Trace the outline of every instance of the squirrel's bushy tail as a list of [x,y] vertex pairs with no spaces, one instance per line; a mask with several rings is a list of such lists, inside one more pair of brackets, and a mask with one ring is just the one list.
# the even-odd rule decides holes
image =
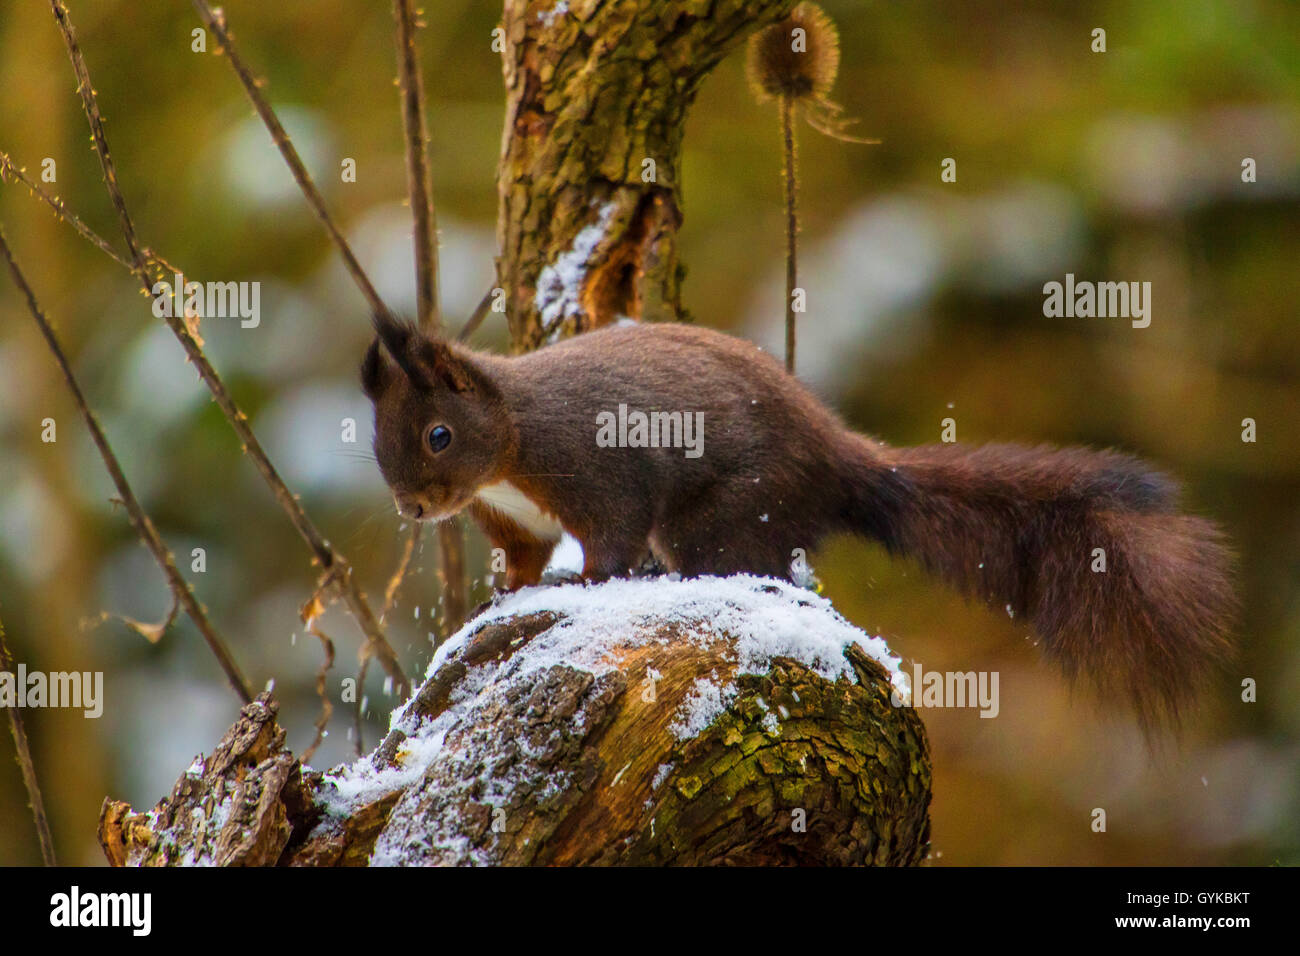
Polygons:
[[968,595],[1029,620],[1047,652],[1072,677],[1081,676],[1107,695],[1130,698],[1145,730],[1177,721],[1180,710],[1231,649],[1228,633],[1236,607],[1229,575],[1231,556],[1215,523],[1176,511],[1177,486],[1138,460],[1115,452],[994,445],[971,447],[952,444],[893,449],[864,442],[861,462],[851,483],[849,525],[880,540],[891,552],[906,555]]

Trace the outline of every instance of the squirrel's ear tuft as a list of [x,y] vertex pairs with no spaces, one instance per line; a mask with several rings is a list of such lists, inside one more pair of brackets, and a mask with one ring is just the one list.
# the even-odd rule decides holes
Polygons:
[[448,388],[457,393],[471,392],[475,390],[474,377],[467,363],[457,356],[445,341],[420,338],[418,353],[420,363],[427,368],[433,379],[443,382]]
[[430,371],[419,358],[421,336],[412,325],[377,316],[374,323],[377,335],[389,355],[414,388],[425,392],[433,386],[433,380],[428,373]]
[[[362,369],[363,384],[372,398],[382,391],[392,370],[378,350],[380,342],[414,388],[420,391],[430,391],[440,382],[455,393],[474,392],[476,377],[472,369],[443,339],[427,337],[410,324],[377,317],[375,324],[378,339],[372,345]],[[376,389],[375,394],[370,392],[372,380]]]
[[382,352],[380,345],[380,340],[376,337],[367,350],[360,369],[361,382],[364,393],[373,401],[378,399],[384,392],[388,384],[392,369]]

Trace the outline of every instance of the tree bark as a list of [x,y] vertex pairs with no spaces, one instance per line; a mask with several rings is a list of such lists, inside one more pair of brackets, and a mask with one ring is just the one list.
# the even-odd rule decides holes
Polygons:
[[781,18],[793,5],[793,0],[576,0],[540,13],[536,2],[506,0],[503,22],[506,41],[503,63],[507,101],[498,184],[499,279],[505,294],[512,343],[517,352],[612,322],[618,318],[684,319],[680,296],[683,269],[677,252],[677,233],[682,220],[681,148],[687,111],[706,75],[753,30]]

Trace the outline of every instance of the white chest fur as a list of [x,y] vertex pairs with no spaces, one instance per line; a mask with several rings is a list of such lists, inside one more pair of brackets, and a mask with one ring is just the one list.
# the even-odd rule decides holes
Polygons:
[[541,540],[557,540],[563,535],[563,528],[556,518],[540,509],[516,487],[505,480],[479,489],[476,498],[512,520]]

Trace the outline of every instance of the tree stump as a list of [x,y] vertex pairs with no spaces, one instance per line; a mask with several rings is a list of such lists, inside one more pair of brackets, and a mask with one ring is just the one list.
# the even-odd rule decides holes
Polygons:
[[146,814],[106,800],[98,831],[107,856],[115,865],[415,865],[916,864],[928,854],[930,770],[925,731],[915,711],[890,699],[905,681],[883,643],[856,630],[813,593],[773,579],[739,577],[678,581],[661,578],[531,589],[505,597],[439,650],[424,685],[395,716],[389,736],[366,759],[322,773],[303,768],[287,750],[268,694],[247,706],[211,757],[194,761],[167,798]]

